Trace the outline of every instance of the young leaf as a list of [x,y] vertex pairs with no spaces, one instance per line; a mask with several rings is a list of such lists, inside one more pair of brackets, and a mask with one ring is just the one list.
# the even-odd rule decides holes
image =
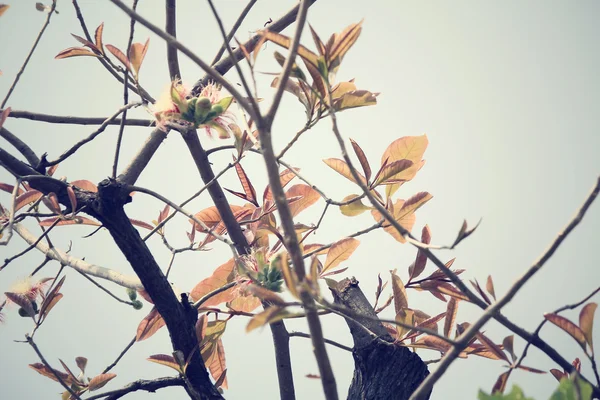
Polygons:
[[5,4],[0,4],[0,16],[2,16],[10,6],[11,5]]
[[43,195],[42,193],[36,190],[29,190],[24,193],[20,195],[16,198],[15,211],[19,210],[25,206],[34,202],[40,199]]
[[[265,39],[269,40],[287,49],[291,46],[291,39],[284,35],[274,32],[272,32],[266,29],[258,33]],[[317,63],[318,56],[314,53],[302,45],[299,45],[298,50],[298,54],[304,61],[309,63],[315,67],[318,67],[318,61]]]
[[1,129],[8,116],[12,110],[11,107],[6,107],[0,114],[0,127]]
[[[421,206],[431,199],[432,197],[428,192],[421,192],[406,201],[400,199],[393,204],[393,209],[391,212],[395,220],[405,229],[410,232],[415,222],[416,217],[415,217],[414,212]],[[385,231],[394,237],[398,241],[402,243],[406,241],[402,234],[388,222],[385,222],[383,226]],[[373,209],[371,213],[376,222],[384,218],[381,213],[377,210]]]
[[33,307],[32,302],[27,296],[21,293],[5,292],[5,296],[11,301],[19,306],[31,317],[35,317],[36,313]]
[[99,389],[103,387],[111,380],[116,377],[116,374],[112,373],[104,373],[106,374],[101,374],[91,379],[89,383],[88,390],[93,391]]
[[[418,277],[424,271],[427,261],[427,256],[423,250],[419,249],[414,263],[409,269],[409,282],[413,279]],[[421,242],[428,245],[431,241],[431,232],[429,227],[426,225],[422,228]]]
[[[84,225],[97,226],[101,226],[101,224],[86,217],[77,216],[71,219],[63,219],[55,225],[57,226],[74,225]],[[58,217],[48,218],[40,221],[38,225],[46,227],[53,225],[56,220],[62,218]]]
[[[309,186],[304,184],[298,184],[291,187],[286,193],[286,197],[290,203],[289,206],[290,211],[293,217],[295,217],[302,211],[306,209],[315,203],[320,199],[320,194],[316,190]],[[290,199],[298,196],[300,197],[297,201],[291,202]]]
[[342,262],[347,260],[352,254],[356,249],[360,243],[360,241],[354,238],[349,238],[349,237],[340,240],[333,244],[330,248],[327,254],[326,260],[323,268],[321,272],[321,275],[337,266]]
[[496,299],[496,298],[493,281],[491,275],[489,275],[487,279],[486,286],[486,290],[491,294],[495,301]]
[[[392,142],[384,152],[381,160],[382,166],[387,159],[389,163],[395,161],[405,159],[409,160],[413,162],[413,166],[390,178],[402,182],[412,180],[420,168],[424,165],[423,156],[428,144],[428,140],[426,135],[420,136],[411,136],[403,137]],[[402,183],[400,183],[386,186],[386,193],[387,197],[391,197],[396,191]]]
[[55,57],[55,59],[61,59],[73,57],[83,56],[87,56],[98,57],[98,55],[92,51],[82,47],[71,47],[66,49],[65,49],[58,53]]
[[377,105],[377,97],[380,93],[373,93],[367,90],[357,90],[353,91],[347,92],[338,97],[333,100],[333,106],[335,110],[340,111],[347,109],[373,105]]
[[319,52],[319,55],[324,56],[325,56],[326,52],[325,46],[322,41],[318,35],[314,30],[310,24],[308,24],[310,29],[313,40]]
[[283,308],[279,306],[270,306],[260,313],[251,318],[251,319],[246,327],[246,331],[247,333],[252,331],[267,324],[278,321],[284,318],[290,314]]
[[[356,182],[351,172],[349,167],[345,161],[335,158],[330,158],[323,160],[328,166],[349,180],[355,183]],[[357,173],[360,178],[362,182],[366,184],[366,180],[358,170]]]
[[493,341],[483,334],[478,331],[475,335],[481,344],[482,344],[498,359],[504,360],[508,362],[508,359],[506,355],[498,345],[493,342]]
[[154,226],[143,221],[138,220],[130,218],[129,219],[132,224],[132,225],[136,226],[150,230],[154,230]]
[[121,50],[112,45],[108,44],[107,43],[106,47],[109,51],[114,56],[129,70],[131,70],[131,65],[129,60]]
[[507,351],[510,355],[513,362],[516,361],[517,357],[514,351],[514,344],[513,346],[514,340],[514,335],[509,335],[503,339],[503,344],[502,342],[505,351]]
[[285,300],[276,293],[264,287],[254,284],[250,284],[246,290],[263,301],[267,302],[274,305],[283,306],[286,304]]
[[512,371],[512,369],[501,374],[500,375],[496,381],[492,389],[492,394],[500,393],[500,394],[504,393],[508,379]]
[[[197,301],[207,294],[233,281],[235,277],[235,263],[233,259],[230,259],[216,269],[211,276],[198,283],[192,290],[190,294],[191,299],[196,302]],[[215,306],[222,303],[232,301],[234,297],[233,290],[236,288],[232,288],[227,290],[209,298],[208,300],[201,304],[201,306],[206,307]]]
[[216,348],[205,361],[205,363],[211,375],[215,381],[221,380],[220,386],[227,390],[228,386],[226,376],[226,364],[224,348],[223,344],[221,339],[219,338],[216,343]]
[[35,363],[33,364],[29,364],[28,366],[40,374],[57,382],[59,382],[55,374],[59,376],[61,380],[67,384],[73,384],[75,383],[69,375],[61,371],[51,369],[47,367],[41,363]]
[[[342,205],[340,206],[340,210],[343,215],[348,216],[354,216],[362,214],[365,211],[371,209],[371,207],[366,205],[362,203],[362,199],[358,199],[348,204]],[[352,194],[346,197],[341,201],[345,202],[350,200],[354,198],[358,198],[360,195]]]
[[97,28],[95,32],[95,44],[97,49],[104,55],[103,45],[102,38],[104,23],[102,22]]
[[77,201],[76,196],[72,187],[71,186],[67,186],[67,192],[70,202],[72,215],[73,213],[73,216],[77,209]]
[[394,269],[394,271],[390,271],[392,280],[392,287],[394,298],[394,306],[397,315],[402,309],[408,308],[408,303],[406,290],[404,285],[400,277],[396,274]]
[[377,173],[374,181],[370,187],[375,187],[382,184],[394,184],[399,182],[399,180],[393,177],[397,176],[401,172],[413,166],[413,162],[409,160],[404,159],[402,160],[398,160],[384,164]]
[[244,191],[247,200],[258,208],[259,205],[257,201],[256,192],[252,184],[243,168],[239,162],[235,166],[236,172]]
[[[293,170],[287,169],[283,171],[279,174],[281,186],[285,188],[290,181],[296,176],[294,170],[299,172],[300,168],[293,168]],[[268,184],[263,193],[263,203],[266,203],[268,201],[272,201],[273,197],[269,186]]]
[[62,299],[63,295],[62,293],[57,293],[53,295],[46,297],[40,309],[40,312],[39,321],[45,320],[47,316],[53,307]]
[[353,24],[345,28],[340,34],[336,35],[333,44],[328,47],[328,60],[330,65],[330,69],[335,69],[341,62],[344,56],[356,41],[361,33],[362,20],[359,23]]
[[587,342],[593,354],[593,326],[594,314],[597,307],[597,303],[587,303],[582,309],[579,316],[579,326],[583,332]]
[[173,356],[169,355],[161,354],[155,354],[147,358],[147,360],[152,362],[166,366],[171,368],[175,370],[180,373],[181,373],[181,369],[179,365]]
[[452,248],[456,247],[460,242],[472,234],[477,228],[481,222],[481,220],[478,222],[476,226],[470,229],[468,229],[467,221],[465,220],[464,220],[460,230],[455,241],[452,246]]
[[369,163],[367,158],[362,149],[354,140],[350,139],[353,149],[360,163],[364,173],[367,181],[370,179],[372,171]]
[[445,321],[444,322],[444,336],[450,337],[450,332],[454,325],[455,324],[458,307],[458,300],[454,298],[451,298],[447,305]]
[[563,330],[574,338],[585,351],[586,339],[585,334],[582,329],[567,319],[559,315],[552,313],[543,314],[545,318]]
[[272,262],[274,266],[281,270],[283,277],[287,287],[291,293],[294,297],[299,298],[299,295],[297,289],[298,282],[296,273],[290,267],[287,258],[287,253],[278,253]]
[[156,309],[157,308],[153,308],[151,312],[142,320],[138,326],[136,336],[136,342],[142,341],[147,339],[156,333],[161,327],[165,325],[165,322]]
[[140,43],[133,43],[130,48],[129,53],[129,60],[131,64],[131,67],[137,79],[139,72],[145,56],[148,49],[149,39],[144,44]]
[[85,370],[87,365],[88,359],[84,357],[80,356],[75,358],[75,360],[78,367],[81,371],[83,373],[85,373]]

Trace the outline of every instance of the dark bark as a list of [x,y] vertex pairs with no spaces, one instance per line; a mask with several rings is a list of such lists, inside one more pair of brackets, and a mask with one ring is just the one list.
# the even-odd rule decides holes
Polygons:
[[405,347],[394,344],[394,340],[379,321],[373,320],[377,315],[359,287],[356,278],[342,280],[332,291],[336,302],[351,310],[356,314],[364,315],[368,318],[345,319],[348,325],[354,341],[353,355],[355,363],[355,370],[348,394],[347,400],[393,399],[398,400],[408,400],[410,396],[429,373],[427,367],[417,354]]

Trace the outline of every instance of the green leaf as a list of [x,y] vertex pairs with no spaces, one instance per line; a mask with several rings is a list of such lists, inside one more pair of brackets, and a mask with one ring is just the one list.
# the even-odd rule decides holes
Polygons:
[[479,400],[534,400],[531,398],[526,398],[522,390],[518,386],[514,386],[509,394],[503,394],[499,393],[491,395],[489,395],[484,392],[480,390],[478,397]]
[[566,378],[562,378],[560,382],[558,389],[554,392],[550,399],[551,400],[590,400],[592,397],[592,388],[590,384],[578,378],[574,378],[570,379]]

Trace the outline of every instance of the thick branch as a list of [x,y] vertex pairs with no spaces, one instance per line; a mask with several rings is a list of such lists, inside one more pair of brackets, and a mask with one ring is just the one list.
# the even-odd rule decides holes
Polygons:
[[[370,318],[346,319],[348,325],[354,341],[353,355],[355,362],[355,368],[347,399],[352,400],[382,399],[407,400],[414,391],[428,374],[427,366],[416,353],[411,352],[407,347],[393,344],[393,340],[384,327],[377,319],[377,315],[360,289],[356,279],[343,279],[332,291],[336,303],[340,304],[360,315],[365,315]],[[376,333],[377,339],[365,331],[365,327],[371,332]]]
[[[87,117],[65,116],[53,115],[26,111],[12,110],[8,118],[24,119],[59,124],[93,125],[99,125],[106,122],[108,118],[104,117]],[[132,126],[139,126],[148,127],[154,125],[155,121],[148,119],[135,119],[127,118],[125,125]],[[121,118],[116,118],[108,121],[107,125],[120,125],[122,121]]]
[[3,126],[0,130],[0,137],[3,137],[5,139],[13,146],[24,156],[31,166],[35,167],[39,164],[40,160],[30,147],[19,138],[6,129]]

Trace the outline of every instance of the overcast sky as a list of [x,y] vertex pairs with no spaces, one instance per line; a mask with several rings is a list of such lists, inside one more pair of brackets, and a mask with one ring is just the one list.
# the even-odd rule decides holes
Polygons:
[[[362,35],[343,61],[337,80],[356,79],[357,87],[379,93],[378,106],[342,112],[338,117],[343,135],[358,141],[373,165],[377,165],[385,148],[398,137],[427,134],[430,145],[425,154],[426,164],[413,181],[400,188],[399,199],[426,189],[435,197],[418,211],[414,233],[429,224],[435,244],[451,244],[464,218],[471,224],[483,219],[478,231],[454,251],[438,252],[443,261],[456,257],[455,268],[465,268],[464,277],[482,282],[491,274],[500,295],[544,250],[581,205],[600,173],[600,59],[598,50],[600,3],[593,1],[470,1],[436,2],[319,0],[309,11],[308,20],[323,39],[364,18]],[[82,34],[70,1],[59,1],[58,10],[8,104],[14,109],[62,115],[109,117],[122,105],[122,87],[93,58],[53,59],[61,49],[79,45],[69,33]],[[151,307],[136,311],[111,299],[74,271],[68,270],[62,300],[36,335],[39,347],[54,366],[59,358],[75,369],[75,356],[87,356],[89,376],[103,371],[135,334],[135,328]],[[598,258],[600,207],[596,204],[555,255],[502,313],[531,332],[543,318],[543,313],[580,300],[599,286]],[[276,398],[278,391],[269,329],[245,334],[246,320],[231,320],[224,338],[230,389],[225,392],[226,398]],[[29,346],[15,342],[33,327],[12,308],[0,330],[0,394],[6,398],[57,398],[63,388],[26,367],[39,360]],[[0,98],[4,97],[41,27],[46,15],[36,10],[34,1],[8,0],[11,7],[0,19]],[[180,203],[202,185],[184,142],[173,131],[137,183]],[[319,160],[341,155],[326,119],[302,137],[285,159],[337,201],[358,190]],[[356,276],[369,299],[373,299],[378,273],[388,280],[389,270],[397,268],[404,281],[416,249],[400,244],[381,230],[360,238],[362,244],[348,262],[346,276]],[[497,361],[472,357],[456,361],[435,388],[432,399],[475,399],[479,387],[489,391],[504,367]],[[90,227],[59,227],[51,234],[54,245],[66,250],[72,239],[72,255],[129,274],[133,272],[105,230],[86,240]],[[178,5],[178,38],[208,62],[222,43],[213,18],[204,1],[181,1]],[[111,127],[58,167],[57,176],[98,182],[110,174],[118,128]],[[96,128],[90,126],[56,125],[9,119],[5,126],[33,147],[38,154],[48,152],[51,159]],[[135,379],[173,375],[171,370],[144,360],[151,354],[172,352],[165,328],[149,340],[136,344],[113,371],[118,375],[105,389],[116,389]],[[215,243],[211,252],[185,253],[176,257],[171,278],[185,292],[230,257],[227,247]],[[104,42],[125,49],[130,20],[108,1],[80,0],[89,30],[104,22]],[[150,47],[140,74],[141,83],[155,98],[169,84],[165,46],[162,40],[139,25],[134,40],[140,43],[150,37]],[[293,338],[291,344],[298,399],[322,399],[321,383],[304,375],[318,373],[307,339]],[[369,214],[350,219],[331,209],[313,241],[327,244],[373,224]],[[274,130],[275,147],[281,148],[303,124],[303,108],[295,99],[285,96]],[[237,35],[242,42],[270,18],[276,19],[297,2],[259,0]],[[528,397],[547,399],[557,383],[552,376],[516,371],[509,382],[521,385]],[[568,359],[581,358],[584,375],[592,377],[589,363],[575,342],[566,333],[547,325],[541,335]],[[44,258],[33,250],[0,273],[0,292],[7,291],[13,281],[28,275]],[[328,348],[342,398],[346,393],[353,370],[352,355],[336,348]],[[151,222],[163,205],[138,193],[126,209],[131,217]],[[137,152],[151,128],[126,128],[121,166]],[[445,310],[445,304],[427,294],[409,291],[409,306],[435,315]],[[323,318],[325,336],[349,345],[352,341],[344,322],[335,316]],[[266,184],[262,159],[250,154],[243,164],[259,193]],[[140,13],[161,27],[164,23],[164,4],[156,0],[141,0]],[[245,1],[224,0],[215,2],[227,28],[233,24]],[[174,246],[186,245],[187,218],[180,218],[166,229]],[[278,72],[271,55],[276,46],[269,44],[262,50],[257,71]],[[190,85],[204,73],[180,54],[183,80]],[[558,367],[535,349],[523,364],[545,370]],[[149,243],[160,264],[166,267],[170,254],[156,237]],[[271,75],[256,75],[260,95],[269,104]],[[305,224],[316,223],[325,202],[321,201],[298,219]],[[498,343],[510,332],[493,322],[483,328]],[[458,321],[473,321],[481,312],[461,302]],[[16,236],[8,247],[0,249],[1,260],[26,247]],[[163,389],[153,399],[184,398],[182,389]],[[216,172],[232,159],[226,151],[212,159]],[[211,204],[207,195],[186,207],[195,213]],[[221,181],[224,187],[241,190],[232,170]],[[39,274],[53,277],[59,266],[52,262]],[[231,143],[200,137],[206,148]],[[288,323],[289,330],[307,331],[304,322]],[[126,290],[107,282],[107,287],[123,298]],[[13,183],[7,172],[0,170],[0,182]],[[519,354],[526,343],[515,337],[515,348]],[[434,352],[419,352],[425,360],[438,357]],[[128,114],[148,119],[149,114],[141,110]],[[10,195],[0,193],[0,202],[7,207]],[[579,310],[563,314],[576,322]],[[128,399],[142,398],[145,394],[131,394]],[[309,34],[303,42],[313,49]]]

